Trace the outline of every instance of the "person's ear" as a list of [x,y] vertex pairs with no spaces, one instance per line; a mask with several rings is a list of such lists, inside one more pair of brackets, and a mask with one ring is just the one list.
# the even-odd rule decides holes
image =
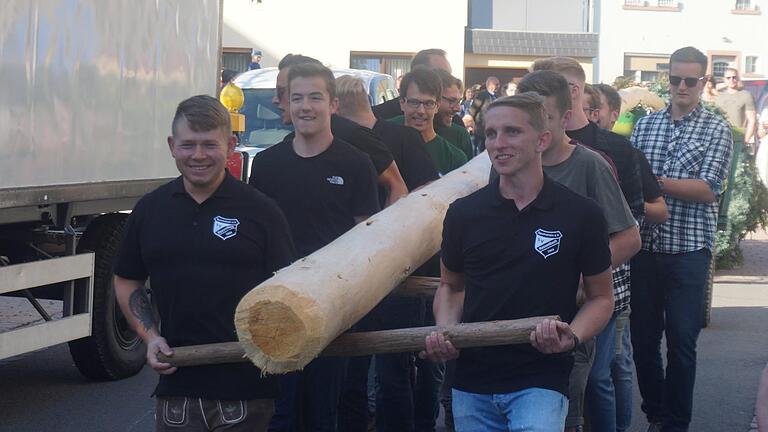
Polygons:
[[339,102],[338,98],[334,97],[331,101],[330,104],[330,108],[331,114],[335,114],[338,112],[339,106]]
[[568,122],[570,121],[572,117],[573,111],[569,109],[570,110],[566,110],[564,114],[561,123],[562,128],[566,131]]

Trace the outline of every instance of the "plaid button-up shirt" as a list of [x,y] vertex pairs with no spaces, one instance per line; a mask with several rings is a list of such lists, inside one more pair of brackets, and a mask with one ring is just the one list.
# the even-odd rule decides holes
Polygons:
[[[670,107],[640,119],[635,126],[631,139],[633,145],[645,154],[655,175],[676,179],[699,179],[705,181],[716,196],[720,194],[728,174],[733,142],[731,129],[724,119],[706,110],[700,105],[676,122],[671,119]],[[645,223],[641,225],[642,248],[648,251],[674,254],[695,251],[703,248],[712,249],[718,214],[718,203],[698,203],[679,199],[664,195],[670,216],[666,223],[659,225]]]

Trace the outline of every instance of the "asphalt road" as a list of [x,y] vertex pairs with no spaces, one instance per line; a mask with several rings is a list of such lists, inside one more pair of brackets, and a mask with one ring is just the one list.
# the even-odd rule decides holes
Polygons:
[[[715,288],[713,312],[711,326],[703,331],[699,340],[699,366],[697,375],[692,432],[710,431],[747,432],[752,421],[757,383],[761,370],[768,360],[768,264],[768,241],[745,241],[745,256],[754,258],[738,271],[720,274]],[[72,362],[66,344],[0,361],[0,431],[26,432],[51,431],[69,432],[123,431],[130,432],[153,430],[153,402],[150,395],[156,381],[154,373],[146,368],[136,377],[117,382],[98,383],[88,381],[80,375]],[[632,432],[645,432],[646,424],[639,406],[639,396],[636,392]]]

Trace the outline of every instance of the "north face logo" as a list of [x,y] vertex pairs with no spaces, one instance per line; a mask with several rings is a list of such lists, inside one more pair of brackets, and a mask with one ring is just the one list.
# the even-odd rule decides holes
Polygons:
[[215,235],[223,240],[226,240],[237,235],[237,229],[240,222],[236,219],[225,218],[221,216],[214,217],[213,232]]
[[545,258],[546,258],[559,252],[560,243],[563,236],[560,231],[549,231],[541,229],[537,229],[535,233],[536,235],[534,249],[540,254]]
[[344,185],[344,180],[342,177],[338,176],[331,176],[326,179],[330,184],[339,185]]

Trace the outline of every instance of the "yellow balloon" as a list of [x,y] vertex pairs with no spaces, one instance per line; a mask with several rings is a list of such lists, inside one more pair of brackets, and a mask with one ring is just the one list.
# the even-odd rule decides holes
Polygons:
[[238,87],[232,83],[228,83],[222,90],[220,94],[219,98],[222,104],[231,112],[236,112],[243,106],[244,102],[244,95],[242,90]]

